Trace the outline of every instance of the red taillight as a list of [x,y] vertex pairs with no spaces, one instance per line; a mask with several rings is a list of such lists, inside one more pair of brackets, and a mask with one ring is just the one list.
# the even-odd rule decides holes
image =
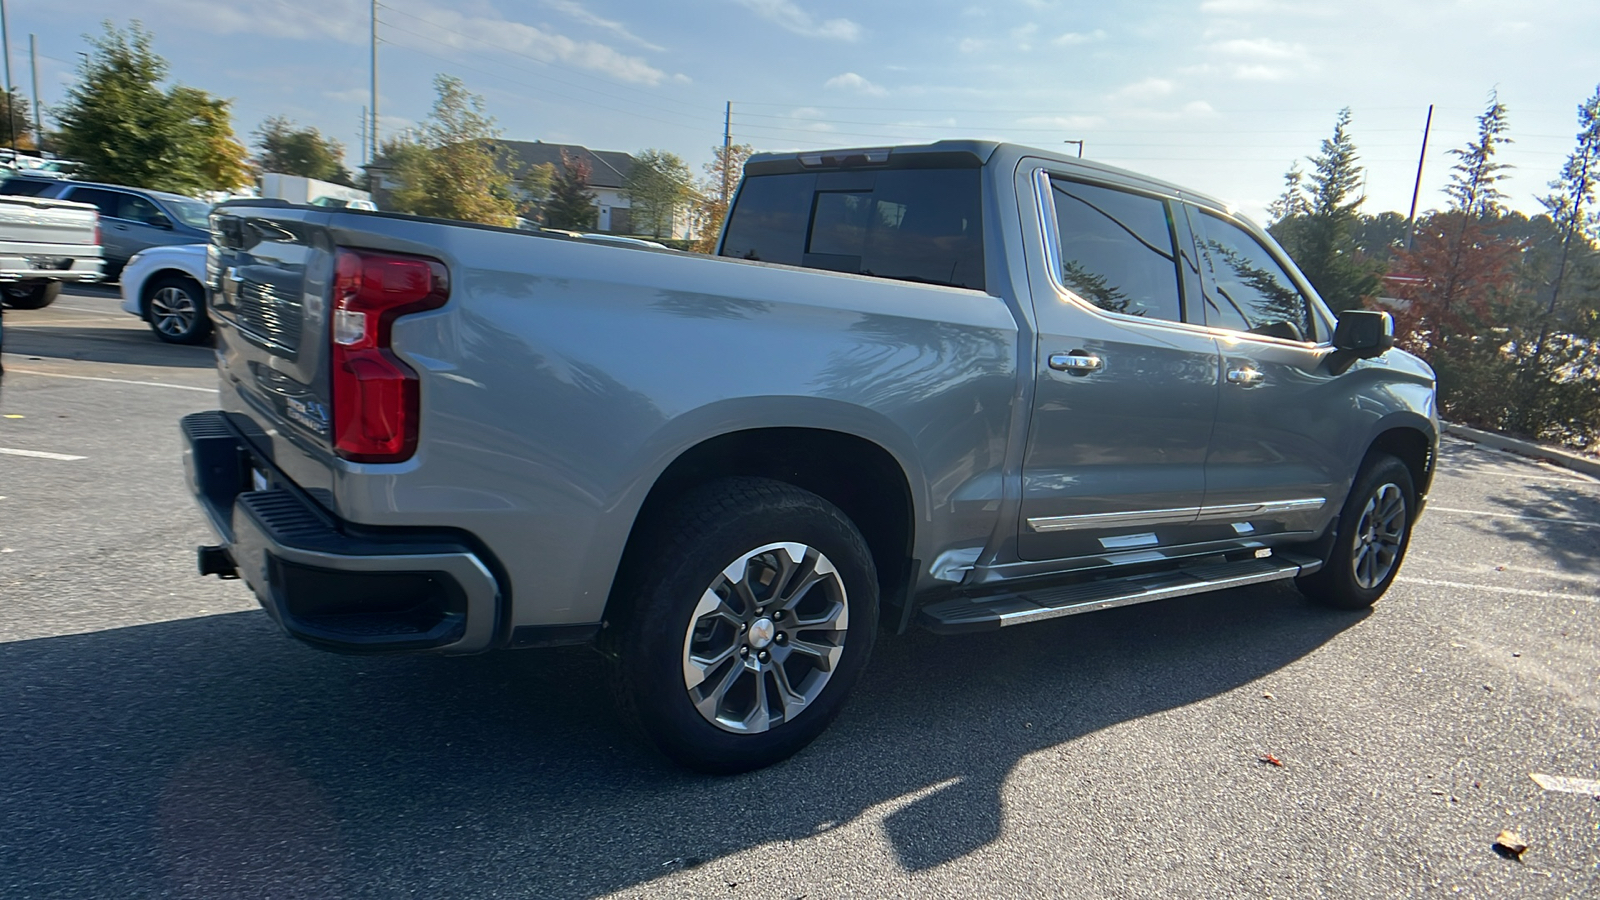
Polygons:
[[406,460],[415,452],[418,436],[419,396],[417,375],[390,350],[390,334],[393,321],[403,315],[438,308],[448,299],[448,278],[444,264],[431,259],[361,250],[341,249],[337,251],[330,312],[332,404],[334,450],[341,458],[362,463],[392,463]]

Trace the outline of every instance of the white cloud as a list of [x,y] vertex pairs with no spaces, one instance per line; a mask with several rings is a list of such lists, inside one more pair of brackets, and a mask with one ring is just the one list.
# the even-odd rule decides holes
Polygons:
[[1205,0],[1200,5],[1201,12],[1216,15],[1240,15],[1257,14],[1271,12],[1277,9],[1279,5],[1275,0]]
[[1105,117],[1096,115],[1066,115],[1064,116],[1039,116],[1029,117],[1019,120],[1018,125],[1022,126],[1055,129],[1060,129],[1066,131],[1073,131],[1091,129],[1104,125],[1107,121]]
[[1214,61],[1197,67],[1194,71],[1203,74],[1219,74],[1243,81],[1279,81],[1319,70],[1320,63],[1313,52],[1303,45],[1265,38],[1232,38],[1210,43],[1202,48],[1205,56]]
[[1091,33],[1067,32],[1053,39],[1051,43],[1060,46],[1074,46],[1106,39],[1106,34],[1104,30],[1097,29]]
[[861,35],[861,27],[850,19],[840,18],[819,22],[811,15],[789,0],[735,0],[752,11],[790,31],[804,36],[846,41],[857,41]]
[[887,95],[888,91],[884,88],[853,72],[846,72],[829,79],[825,82],[824,87],[829,89],[850,90],[866,95],[879,97]]
[[545,5],[587,25],[611,32],[630,42],[647,49],[660,52],[666,49],[636,36],[622,23],[604,18],[588,10],[580,3],[575,0],[543,0]]
[[985,40],[976,38],[965,38],[959,42],[957,46],[959,51],[963,53],[969,54],[981,52],[989,46],[989,42]]
[[1176,87],[1172,81],[1157,77],[1149,77],[1138,82],[1124,86],[1111,94],[1113,100],[1139,102],[1155,100],[1170,95]]
[[[575,40],[553,31],[496,17],[468,16],[448,8],[421,6],[416,13],[393,4],[385,21],[380,21],[380,39],[387,43],[435,53],[441,45],[481,55],[498,49],[601,74],[623,81],[654,86],[667,76],[640,57],[626,55],[600,42]],[[209,0],[150,0],[161,7],[181,16],[186,25],[219,34],[244,34],[305,39],[333,39],[343,43],[365,45],[369,39],[368,7],[364,4],[317,2],[313,0],[279,0],[279,7],[272,15]]]

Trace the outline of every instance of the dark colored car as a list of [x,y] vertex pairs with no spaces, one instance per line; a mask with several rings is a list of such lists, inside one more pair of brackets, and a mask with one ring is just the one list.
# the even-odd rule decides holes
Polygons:
[[123,186],[53,178],[14,176],[0,183],[0,194],[45,197],[87,203],[99,208],[104,264],[104,279],[117,280],[123,267],[137,252],[153,246],[202,243],[209,240],[208,219],[211,204],[183,195]]

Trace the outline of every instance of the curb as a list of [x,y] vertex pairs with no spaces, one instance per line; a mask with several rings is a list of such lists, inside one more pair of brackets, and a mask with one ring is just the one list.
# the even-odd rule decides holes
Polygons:
[[1447,422],[1440,422],[1445,433],[1485,446],[1547,461],[1561,467],[1600,478],[1600,459],[1590,458],[1576,453]]

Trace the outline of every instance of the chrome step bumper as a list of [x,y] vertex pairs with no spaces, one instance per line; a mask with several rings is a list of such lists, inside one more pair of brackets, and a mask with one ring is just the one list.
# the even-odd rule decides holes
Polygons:
[[1289,579],[1314,572],[1321,567],[1321,561],[1291,554],[1280,554],[1269,558],[1191,566],[1176,570],[1117,579],[1032,588],[1015,593],[948,599],[919,610],[918,624],[937,634],[954,634],[988,630],[1117,607]]

